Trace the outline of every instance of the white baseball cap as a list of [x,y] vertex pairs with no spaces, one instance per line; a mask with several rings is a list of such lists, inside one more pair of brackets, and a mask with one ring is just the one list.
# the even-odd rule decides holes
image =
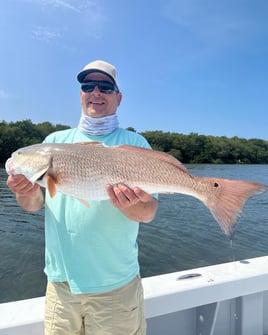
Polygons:
[[116,74],[116,68],[111,64],[107,62],[101,60],[97,60],[88,64],[79,72],[77,76],[77,80],[81,83],[83,83],[84,79],[89,73],[98,72],[103,73],[112,79],[113,83],[118,87],[117,79]]

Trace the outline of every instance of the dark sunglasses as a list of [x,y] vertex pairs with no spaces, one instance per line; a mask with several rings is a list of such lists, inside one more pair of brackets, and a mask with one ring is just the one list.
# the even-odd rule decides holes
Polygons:
[[96,85],[101,93],[110,94],[114,92],[114,91],[117,92],[119,91],[116,85],[110,82],[106,81],[87,81],[89,82],[81,83],[81,90],[86,93],[88,93],[93,92],[93,90],[95,89]]

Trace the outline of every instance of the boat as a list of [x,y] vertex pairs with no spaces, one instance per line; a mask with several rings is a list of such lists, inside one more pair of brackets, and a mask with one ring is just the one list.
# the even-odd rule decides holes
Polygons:
[[[231,262],[199,268],[149,277],[142,279],[145,298],[145,315],[147,322],[147,335],[171,335],[175,334],[186,335],[268,335],[268,255],[244,260]],[[0,335],[42,335],[44,327],[43,321],[45,298],[39,297],[31,299],[0,304]]]

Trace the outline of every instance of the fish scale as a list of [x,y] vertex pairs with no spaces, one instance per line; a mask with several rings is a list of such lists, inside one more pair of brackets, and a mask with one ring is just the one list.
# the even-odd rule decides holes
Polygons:
[[22,148],[13,153],[6,163],[6,169],[9,174],[22,174],[32,182],[47,188],[52,197],[58,192],[84,200],[104,200],[109,198],[106,192],[106,184],[125,184],[131,188],[138,187],[148,193],[180,193],[192,196],[204,203],[210,211],[225,233],[232,238],[237,221],[244,205],[249,197],[267,190],[266,186],[259,183],[247,181],[192,176],[183,164],[168,154],[152,150],[125,145],[110,147],[106,147],[99,143],[89,142],[72,144],[56,143],[44,143]]

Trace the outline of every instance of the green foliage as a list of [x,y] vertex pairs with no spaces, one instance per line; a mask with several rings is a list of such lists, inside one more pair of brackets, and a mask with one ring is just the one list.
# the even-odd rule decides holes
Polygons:
[[47,135],[55,131],[66,129],[71,127],[60,125],[55,126],[48,122],[38,124],[34,124],[29,120],[20,121],[8,123],[4,121],[0,122],[0,163],[4,163],[10,156],[12,152],[13,152],[19,148],[38,143],[41,143]]
[[[154,150],[163,151],[172,155],[184,163],[203,163],[226,164],[268,164],[268,141],[257,139],[246,139],[235,137],[231,138],[200,135],[196,133],[191,133],[188,135],[177,133],[173,133],[156,130],[157,131],[148,131],[141,133],[148,141]],[[45,122],[38,124],[34,124],[29,120],[8,123],[4,121],[0,122],[0,163],[4,163],[10,157],[11,153],[19,148],[37,143],[41,143],[47,135],[53,132],[70,128],[69,126],[61,125],[53,125],[49,122]],[[133,127],[127,127],[128,130],[136,132]]]
[[225,164],[268,164],[268,141],[257,139],[246,139],[235,137],[232,138],[200,135],[196,133],[191,133],[188,135],[176,133],[164,132],[158,130],[143,132],[142,134],[148,141],[154,150],[158,150],[166,152],[172,155],[184,163],[202,163]]
[[127,127],[126,130],[134,132],[136,132],[135,128],[131,127]]

